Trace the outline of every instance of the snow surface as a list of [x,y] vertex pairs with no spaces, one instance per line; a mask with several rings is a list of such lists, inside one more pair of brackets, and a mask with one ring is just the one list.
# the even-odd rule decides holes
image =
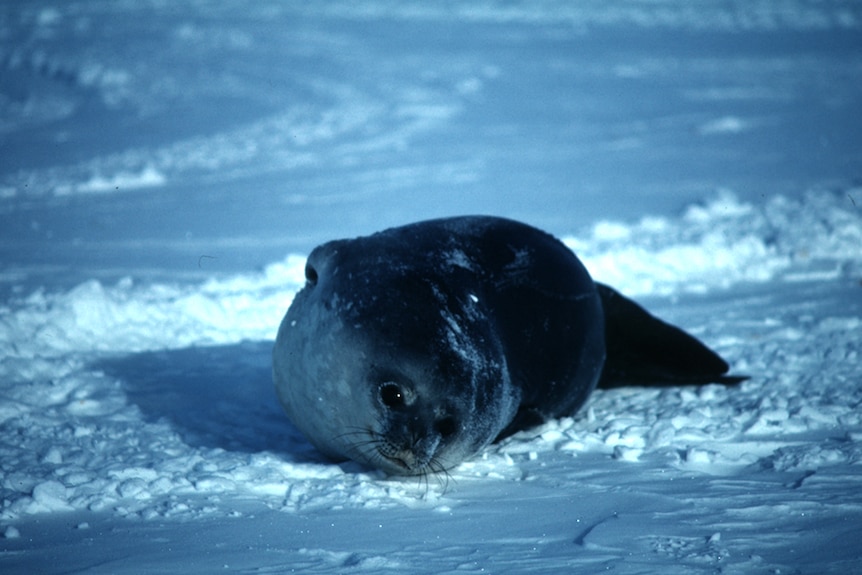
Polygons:
[[[664,2],[487,2],[175,3],[114,2],[10,4],[0,13],[0,573],[332,573],[862,573],[862,375],[859,340],[862,333],[862,114],[862,11],[856,2]],[[352,464],[323,459],[284,417],[271,387],[270,350],[280,319],[303,279],[304,256],[316,243],[427,217],[471,212],[493,213],[525,220],[555,232],[581,257],[593,275],[703,339],[751,379],[736,387],[598,390],[578,414],[511,437],[443,477],[392,479]]]

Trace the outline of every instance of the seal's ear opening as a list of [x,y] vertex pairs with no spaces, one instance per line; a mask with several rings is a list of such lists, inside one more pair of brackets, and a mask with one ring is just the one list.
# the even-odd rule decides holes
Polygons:
[[313,286],[317,284],[318,280],[318,273],[316,269],[310,262],[306,262],[305,271],[305,278],[309,286]]
[[598,387],[609,388],[631,385],[650,386],[662,386],[715,383],[730,385],[746,380],[746,376],[725,375],[730,367],[721,357],[697,339],[682,330],[655,317],[634,302],[607,286],[596,283],[601,300],[605,319],[606,361]]
[[337,272],[340,263],[344,261],[344,257],[340,250],[349,241],[345,240],[335,240],[315,247],[307,257],[304,270],[307,286],[312,287],[316,286],[321,280],[325,283],[329,277]]

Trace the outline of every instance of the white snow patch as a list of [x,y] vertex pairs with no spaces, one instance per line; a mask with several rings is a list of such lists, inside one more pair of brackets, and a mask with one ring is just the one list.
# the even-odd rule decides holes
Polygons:
[[[679,224],[651,217],[631,226],[618,222],[599,222],[587,237],[566,237],[562,240],[579,256],[595,279],[613,285],[628,295],[670,294],[676,291],[702,293],[717,288],[726,289],[736,284],[748,282],[787,281],[834,279],[862,266],[862,229],[859,225],[858,212],[847,198],[826,193],[812,193],[802,202],[775,197],[762,208],[741,202],[732,193],[724,191],[710,203],[688,208]],[[803,228],[806,234],[796,233]]]

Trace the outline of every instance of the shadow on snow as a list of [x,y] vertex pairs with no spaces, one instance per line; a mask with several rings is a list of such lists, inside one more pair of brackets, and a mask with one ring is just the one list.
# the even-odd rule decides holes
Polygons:
[[167,421],[188,445],[254,453],[269,450],[290,461],[317,462],[323,461],[322,457],[290,422],[282,410],[272,384],[271,367],[272,341],[247,341],[229,345],[198,347],[137,353],[99,361],[95,367],[120,380],[131,402],[139,407],[147,421]]

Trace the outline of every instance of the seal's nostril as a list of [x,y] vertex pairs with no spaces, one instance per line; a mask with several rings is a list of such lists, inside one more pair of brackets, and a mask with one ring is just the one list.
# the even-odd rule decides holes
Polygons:
[[435,423],[435,427],[438,433],[444,438],[450,436],[456,432],[458,427],[456,422],[453,417],[449,416],[450,417],[445,417],[439,420]]

